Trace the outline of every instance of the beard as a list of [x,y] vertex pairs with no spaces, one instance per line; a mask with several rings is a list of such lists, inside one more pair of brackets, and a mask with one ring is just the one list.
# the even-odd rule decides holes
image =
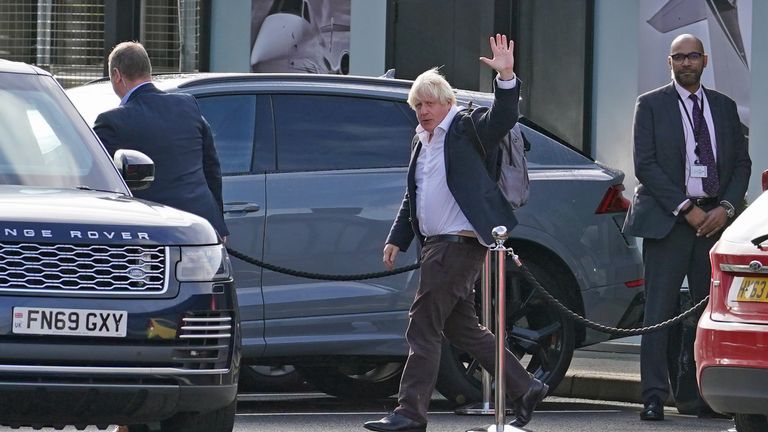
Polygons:
[[677,70],[673,71],[674,77],[677,82],[682,86],[689,86],[699,84],[700,80],[703,70],[691,69],[687,69],[685,70]]

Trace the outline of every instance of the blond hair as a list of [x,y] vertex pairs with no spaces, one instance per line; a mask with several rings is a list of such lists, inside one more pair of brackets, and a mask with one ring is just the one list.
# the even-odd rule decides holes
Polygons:
[[417,77],[412,86],[409,92],[408,99],[408,103],[414,110],[419,102],[426,99],[435,100],[442,104],[448,103],[452,105],[456,104],[456,98],[453,90],[451,86],[445,78],[439,71],[437,66],[424,72]]

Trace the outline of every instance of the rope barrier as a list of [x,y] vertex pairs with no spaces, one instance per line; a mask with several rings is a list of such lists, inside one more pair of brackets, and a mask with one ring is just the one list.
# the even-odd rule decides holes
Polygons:
[[[649,326],[637,328],[620,328],[608,326],[591,321],[569,309],[543,287],[535,278],[525,264],[515,264],[525,279],[551,304],[568,318],[589,328],[605,333],[624,336],[640,335],[660,330],[678,323],[703,309],[709,300],[709,295],[691,308],[677,316],[663,322]],[[344,281],[356,281],[384,277],[411,271],[420,268],[420,262],[388,271],[358,274],[342,275],[333,275],[299,271],[267,263],[227,247],[228,254],[249,263],[273,271],[293,276],[319,280]]]

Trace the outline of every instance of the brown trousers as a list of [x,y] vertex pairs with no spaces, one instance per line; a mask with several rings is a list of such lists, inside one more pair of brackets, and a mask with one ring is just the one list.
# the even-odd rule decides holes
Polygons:
[[[425,245],[422,251],[420,284],[409,314],[410,320],[406,335],[410,350],[400,384],[397,413],[413,420],[426,423],[427,411],[437,378],[443,335],[457,347],[469,353],[487,370],[493,373],[495,369],[495,335],[479,323],[474,304],[474,284],[479,276],[487,249],[479,243],[474,244],[439,242]],[[505,379],[507,396],[515,399],[526,392],[531,382],[531,377],[512,353],[507,349],[505,364]]]

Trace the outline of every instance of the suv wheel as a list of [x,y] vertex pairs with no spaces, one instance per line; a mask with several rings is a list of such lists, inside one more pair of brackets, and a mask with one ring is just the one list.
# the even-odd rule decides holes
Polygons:
[[191,414],[187,413],[178,414],[171,418],[162,422],[162,432],[233,432],[237,402],[236,398],[228,405],[216,410],[208,412]]
[[295,366],[309,383],[319,390],[336,397],[348,399],[378,399],[387,397],[397,393],[405,361],[397,362],[357,365],[323,366]]
[[250,391],[253,392],[289,391],[302,389],[307,387],[301,374],[291,365],[276,365],[272,366],[264,365],[247,365],[240,368],[240,378],[239,389],[246,392]]
[[[555,389],[562,379],[570,365],[575,344],[575,336],[574,323],[546,301],[527,281],[520,281],[519,295],[513,294],[509,277],[506,284],[507,291],[506,344],[520,360],[524,367],[538,379],[548,384],[551,391]],[[450,401],[457,405],[482,401],[481,379],[483,371],[478,362],[467,353],[445,342],[443,346],[437,386],[438,391]],[[559,285],[554,277],[555,271],[546,269],[531,260],[525,264],[543,287],[570,308],[573,304],[565,294],[565,288]],[[479,310],[480,295],[478,291],[476,298]],[[514,264],[507,262],[508,268]]]

